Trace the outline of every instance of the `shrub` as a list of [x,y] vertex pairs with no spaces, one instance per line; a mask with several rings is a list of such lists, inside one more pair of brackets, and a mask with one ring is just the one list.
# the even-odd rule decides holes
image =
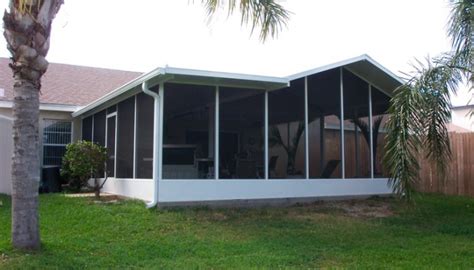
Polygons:
[[103,185],[99,185],[97,178],[103,178],[103,172],[106,171],[106,167],[107,153],[106,148],[92,142],[86,141],[80,141],[66,145],[66,152],[62,160],[61,174],[68,182],[71,188],[75,189],[77,191],[86,186],[89,179],[94,177],[95,183],[94,187],[97,195]]

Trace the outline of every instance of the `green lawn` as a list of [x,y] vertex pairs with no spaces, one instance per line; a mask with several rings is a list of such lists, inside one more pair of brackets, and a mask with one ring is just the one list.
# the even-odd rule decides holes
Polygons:
[[[147,210],[140,201],[121,201],[115,204],[98,204],[87,198],[69,198],[62,195],[41,195],[40,200],[41,232],[43,247],[40,252],[24,253],[12,250],[10,246],[10,198],[0,195],[3,204],[0,208],[0,269],[54,268],[65,269],[116,268],[275,268],[422,268],[474,269],[474,198],[425,195],[417,197],[416,207],[408,206],[391,199],[373,199],[358,203],[345,203],[352,207],[367,206],[355,214],[348,208],[332,203],[324,203],[286,208],[248,209],[204,209]],[[370,207],[384,206],[382,213],[394,213],[388,217],[371,217]]]

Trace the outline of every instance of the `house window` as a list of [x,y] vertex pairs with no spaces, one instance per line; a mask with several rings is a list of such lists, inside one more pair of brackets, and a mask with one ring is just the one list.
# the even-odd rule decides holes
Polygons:
[[55,165],[60,166],[66,149],[66,145],[70,143],[72,138],[72,124],[70,121],[52,120],[44,120],[43,145],[43,165]]

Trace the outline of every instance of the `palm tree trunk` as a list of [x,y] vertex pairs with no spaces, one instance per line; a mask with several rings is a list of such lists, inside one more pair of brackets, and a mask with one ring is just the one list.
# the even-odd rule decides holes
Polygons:
[[10,0],[9,10],[4,12],[4,35],[7,42],[7,47],[13,57],[10,66],[13,72],[14,81],[13,122],[13,136],[12,181],[12,243],[15,248],[26,249],[39,249],[40,243],[38,205],[38,188],[40,176],[39,143],[39,96],[41,85],[41,77],[47,71],[48,63],[45,58],[49,48],[49,41],[52,22],[64,0]]
[[14,150],[12,164],[12,239],[14,247],[21,248],[35,249],[39,248],[40,240],[38,218],[38,189],[40,177],[39,158],[39,130],[38,126],[39,112],[39,94],[38,87],[25,78],[18,72],[15,77],[13,113],[13,128]]

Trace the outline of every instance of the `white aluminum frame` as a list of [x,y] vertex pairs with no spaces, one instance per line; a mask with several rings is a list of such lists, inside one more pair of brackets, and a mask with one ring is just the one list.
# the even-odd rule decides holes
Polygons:
[[214,179],[217,180],[219,179],[219,151],[220,147],[219,146],[219,135],[220,131],[219,118],[220,113],[219,110],[220,110],[219,103],[219,96],[220,90],[219,86],[215,86],[215,105],[214,114],[215,112],[214,121]]
[[344,127],[344,97],[343,76],[343,68],[341,67],[339,68],[340,74],[340,114],[341,112],[340,119],[340,133],[341,139],[340,137],[341,153],[341,178],[345,180],[345,148]]
[[[289,85],[291,77],[283,78],[278,78],[200,71],[169,68],[165,69],[158,69],[142,76],[80,110],[75,112],[73,116],[88,116],[110,103],[114,104],[116,111],[106,115],[106,131],[105,144],[108,145],[108,119],[115,116],[115,141],[114,178],[119,181],[108,182],[107,185],[111,185],[125,193],[132,191],[149,193],[150,189],[141,190],[142,186],[150,186],[153,179],[140,179],[135,183],[126,184],[128,191],[122,184],[130,180],[137,180],[137,98],[134,86],[143,81],[149,81],[151,86],[159,84],[159,98],[155,101],[154,130],[156,153],[154,152],[157,164],[153,169],[153,176],[157,182],[160,202],[175,201],[189,201],[195,199],[199,201],[223,199],[262,199],[319,196],[346,196],[361,194],[387,194],[391,191],[386,185],[386,179],[376,179],[371,185],[367,180],[374,180],[374,160],[372,88],[377,86],[353,72],[349,67],[330,65],[322,69],[339,68],[340,116],[339,130],[340,134],[341,177],[337,179],[310,178],[309,109],[309,73],[293,79],[304,78],[305,144],[304,153],[305,174],[303,178],[295,179],[270,179],[269,162],[269,92]],[[189,84],[203,84],[215,87],[214,134],[214,179],[171,179],[163,180],[163,172],[164,94],[164,84],[166,80],[184,81]],[[236,83],[230,80],[241,80],[245,84],[247,80],[262,87],[256,87],[264,91],[264,178],[254,179],[219,179],[220,119],[220,87],[226,86],[226,83]],[[370,178],[358,179],[347,179],[345,167],[344,89],[344,69],[368,83],[369,91],[370,165]],[[133,178],[123,179],[117,179],[117,153],[119,121],[117,103],[128,94],[127,98],[134,95],[134,105]],[[92,119],[92,139],[95,140],[95,114]],[[372,62],[370,58],[363,56],[345,63],[365,60]],[[324,131],[320,136],[324,143]],[[242,88],[254,88],[247,85]],[[324,128],[324,121],[320,127]],[[213,77],[218,78],[211,82]],[[311,74],[318,73],[313,70]],[[318,181],[306,181],[309,179]]]
[[95,115],[96,114],[92,115],[92,124],[91,139],[93,143],[95,140],[95,131],[94,133],[95,129],[94,127],[95,123]]
[[[387,179],[377,179],[370,185],[368,181],[374,180],[373,160],[372,101],[372,85],[369,83],[369,120],[371,140],[371,176],[366,178],[348,179],[345,174],[345,143],[344,114],[344,68],[340,67],[339,71],[340,111],[340,123],[339,127],[341,139],[341,177],[337,179],[310,178],[309,171],[309,102],[308,98],[309,86],[309,79],[305,77],[304,93],[305,127],[305,177],[298,179],[270,179],[269,164],[269,147],[268,143],[269,131],[269,89],[265,90],[264,95],[264,138],[264,150],[265,154],[264,179],[219,179],[220,109],[220,85],[215,85],[214,136],[214,179],[163,179],[163,170],[162,157],[163,153],[164,113],[164,83],[160,83],[158,104],[159,108],[157,113],[158,123],[157,127],[158,153],[157,177],[159,202],[176,202],[238,199],[293,198],[327,196],[346,196],[357,195],[390,194],[390,189],[387,185]],[[138,179],[137,184],[132,184],[131,180],[137,180],[135,177],[129,179],[115,179],[107,184],[111,192],[121,194],[121,192],[144,199],[148,199],[150,191],[149,187],[153,179]],[[136,131],[137,109],[135,96],[134,121],[134,177],[136,176]],[[106,116],[111,117],[116,116],[116,141],[115,150],[117,155],[118,110]],[[114,173],[116,174],[117,167],[115,158],[115,168]]]
[[265,153],[264,160],[264,178],[265,180],[269,180],[269,151],[268,138],[269,128],[268,101],[268,90],[266,90],[264,96],[264,147],[264,155]]
[[308,78],[306,75],[304,78],[304,99],[305,105],[304,103],[305,115],[305,131],[304,129],[305,137],[305,179],[309,180],[309,138],[308,109]]
[[[215,85],[214,136],[214,180],[219,180],[219,146],[220,142],[219,138],[220,128],[220,98],[219,85]],[[344,110],[344,76],[343,78],[344,67],[339,67],[340,77],[340,130],[341,178],[346,180],[345,169],[345,151]],[[314,178],[310,178],[309,169],[309,117],[308,92],[309,90],[308,77],[304,76],[304,83],[305,139],[305,155],[304,153],[305,174],[304,179],[308,180]],[[269,147],[268,143],[269,131],[269,115],[268,94],[269,90],[265,90],[264,95],[264,118],[265,125],[264,128],[264,165],[264,180],[270,180],[269,169]],[[366,81],[369,88],[369,118],[370,140],[370,178],[374,179],[373,152],[373,132],[372,128],[373,124],[372,109],[372,85]],[[159,132],[159,141],[160,147],[159,160],[162,160],[163,132],[163,122],[164,84],[160,83],[159,120],[160,125]],[[116,111],[106,115],[106,127],[105,146],[107,147],[107,140],[108,118],[115,116],[115,138],[116,142],[114,147],[115,151],[114,167],[114,174],[116,174],[117,168],[117,151],[118,109],[115,103]],[[137,132],[137,97],[135,94],[134,99],[134,131],[133,170],[133,179],[136,179],[136,148],[137,140],[136,136]],[[92,135],[93,141],[95,136],[94,129],[95,115],[92,115]],[[160,162],[159,175],[159,179],[162,179],[162,162]]]
[[370,142],[370,146],[369,144],[370,150],[370,175],[371,179],[374,179],[374,169],[375,169],[373,165],[374,165],[373,140],[373,129],[372,100],[372,85],[370,84],[368,84],[368,92],[369,98],[368,96],[369,102],[369,131],[370,137],[369,135]]
[[[163,158],[163,129],[164,125],[163,121],[164,117],[164,107],[163,109],[164,103],[164,84],[163,82],[159,84],[159,113],[158,117],[159,117],[158,142],[159,142],[158,149],[158,155],[159,163],[158,161],[159,166],[158,171],[158,184],[162,179],[162,175],[163,161],[162,156]],[[153,117],[157,117],[156,115]]]
[[135,95],[134,98],[134,118],[133,137],[134,135],[133,144],[133,174],[132,172],[133,179],[136,179],[136,155],[137,141],[136,137],[137,131],[137,95]]
[[106,114],[106,126],[105,135],[106,149],[108,146],[108,118],[115,117],[115,134],[114,153],[114,174],[113,178],[117,178],[117,174],[116,176],[117,170],[117,140],[118,120],[118,111],[117,104],[110,106],[111,107],[115,106],[116,108],[117,109],[113,112],[109,114]]

